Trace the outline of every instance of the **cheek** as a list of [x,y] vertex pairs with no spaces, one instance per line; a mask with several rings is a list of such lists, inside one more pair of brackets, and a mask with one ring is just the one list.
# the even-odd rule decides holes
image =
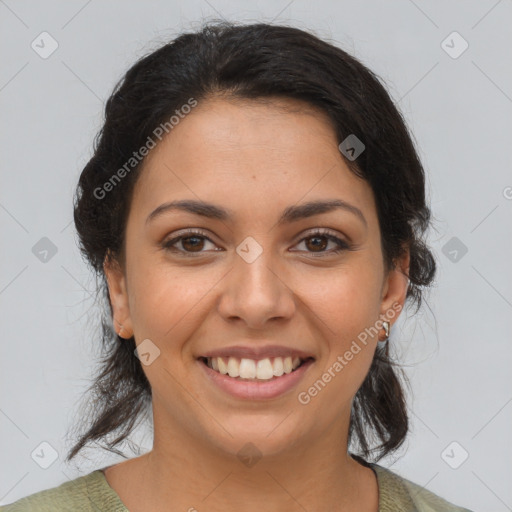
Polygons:
[[[134,299],[130,303],[130,311],[137,341],[147,338],[154,339],[158,346],[162,346],[166,351],[178,350],[180,346],[180,340],[186,340],[198,324],[198,317],[205,315],[210,304],[208,292],[212,290],[222,276],[222,272],[213,268],[201,271],[198,267],[180,268],[167,262],[155,264],[154,259],[151,263],[140,260],[133,272],[133,278],[130,289],[130,297]],[[170,340],[176,340],[176,343],[169,343]]]
[[302,394],[298,397],[301,404],[307,403],[315,410],[313,417],[317,414],[326,417],[328,421],[334,421],[337,415],[344,411],[350,410],[351,401],[367,375],[373,359],[377,333],[371,329],[379,317],[379,296],[378,275],[374,272],[358,273],[353,267],[329,276],[322,284],[324,292],[314,295],[309,305],[317,318],[314,323],[320,331],[315,334],[322,343],[323,356],[318,370],[301,390]]
[[380,277],[376,268],[369,265],[355,265],[328,271],[322,276],[318,273],[313,280],[315,285],[313,293],[312,281],[306,280],[310,287],[304,289],[304,295],[307,299],[309,307],[321,321],[316,324],[324,326],[325,338],[330,340],[330,344],[336,346],[339,350],[343,349],[344,345],[366,328],[375,323],[379,316],[380,304]]

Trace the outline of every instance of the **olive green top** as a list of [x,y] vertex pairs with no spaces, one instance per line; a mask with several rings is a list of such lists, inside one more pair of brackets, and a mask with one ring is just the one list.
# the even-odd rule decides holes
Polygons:
[[[102,470],[96,470],[87,474],[53,488],[41,491],[20,499],[13,503],[0,507],[0,512],[24,512],[28,511],[55,512],[62,511],[85,512],[124,512],[129,511],[118,495],[108,483]],[[379,499],[378,512],[471,512],[470,510],[456,506],[416,484],[375,463],[366,463],[376,473],[379,490]]]

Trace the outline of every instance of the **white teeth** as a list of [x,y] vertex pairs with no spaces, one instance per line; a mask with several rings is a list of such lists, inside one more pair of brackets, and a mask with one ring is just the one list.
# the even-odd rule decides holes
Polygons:
[[235,358],[231,357],[230,356],[227,367],[228,373],[230,377],[236,377],[240,376],[240,366],[238,362]]
[[258,379],[267,380],[273,378],[273,368],[269,358],[257,361],[256,368],[256,376]]
[[283,363],[283,359],[280,357],[274,358],[273,371],[274,376],[282,376],[284,372]]
[[239,376],[242,378],[256,378],[256,364],[254,360],[242,358],[239,367]]
[[214,370],[222,374],[227,374],[231,377],[235,378],[269,380],[275,377],[279,377],[286,373],[289,374],[301,364],[302,360],[298,357],[284,357],[267,358],[260,360],[256,360],[245,358],[228,357],[228,359],[219,357],[211,358],[207,358],[207,365]]
[[[227,365],[222,358],[218,357],[220,358],[213,358],[217,360],[218,366],[218,371],[222,374],[227,374],[228,372]],[[211,358],[208,358],[209,361],[211,361]],[[213,368],[213,363],[212,366]]]

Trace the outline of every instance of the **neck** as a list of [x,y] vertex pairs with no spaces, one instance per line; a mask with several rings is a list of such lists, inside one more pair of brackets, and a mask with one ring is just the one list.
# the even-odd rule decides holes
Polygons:
[[274,455],[242,461],[239,457],[214,449],[206,441],[192,438],[186,433],[168,435],[157,435],[162,431],[156,428],[153,448],[149,453],[121,464],[125,466],[124,474],[108,480],[132,512],[147,510],[184,510],[192,512],[196,510],[249,512],[293,510],[336,510],[348,512],[376,512],[378,508],[378,490],[376,478],[372,470],[356,462],[347,452],[346,439],[335,429],[316,440],[293,447]]

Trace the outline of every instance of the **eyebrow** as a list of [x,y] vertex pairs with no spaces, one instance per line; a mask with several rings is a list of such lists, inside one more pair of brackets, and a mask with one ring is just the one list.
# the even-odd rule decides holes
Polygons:
[[[294,222],[320,214],[326,213],[341,209],[345,210],[354,214],[367,226],[367,221],[360,209],[340,199],[329,199],[325,200],[313,201],[288,207],[283,212],[277,224],[279,225],[288,224]],[[234,211],[207,202],[196,200],[187,199],[185,200],[179,200],[163,203],[150,213],[146,220],[146,224],[168,211],[182,211],[208,218],[223,221],[227,221],[234,217]]]

